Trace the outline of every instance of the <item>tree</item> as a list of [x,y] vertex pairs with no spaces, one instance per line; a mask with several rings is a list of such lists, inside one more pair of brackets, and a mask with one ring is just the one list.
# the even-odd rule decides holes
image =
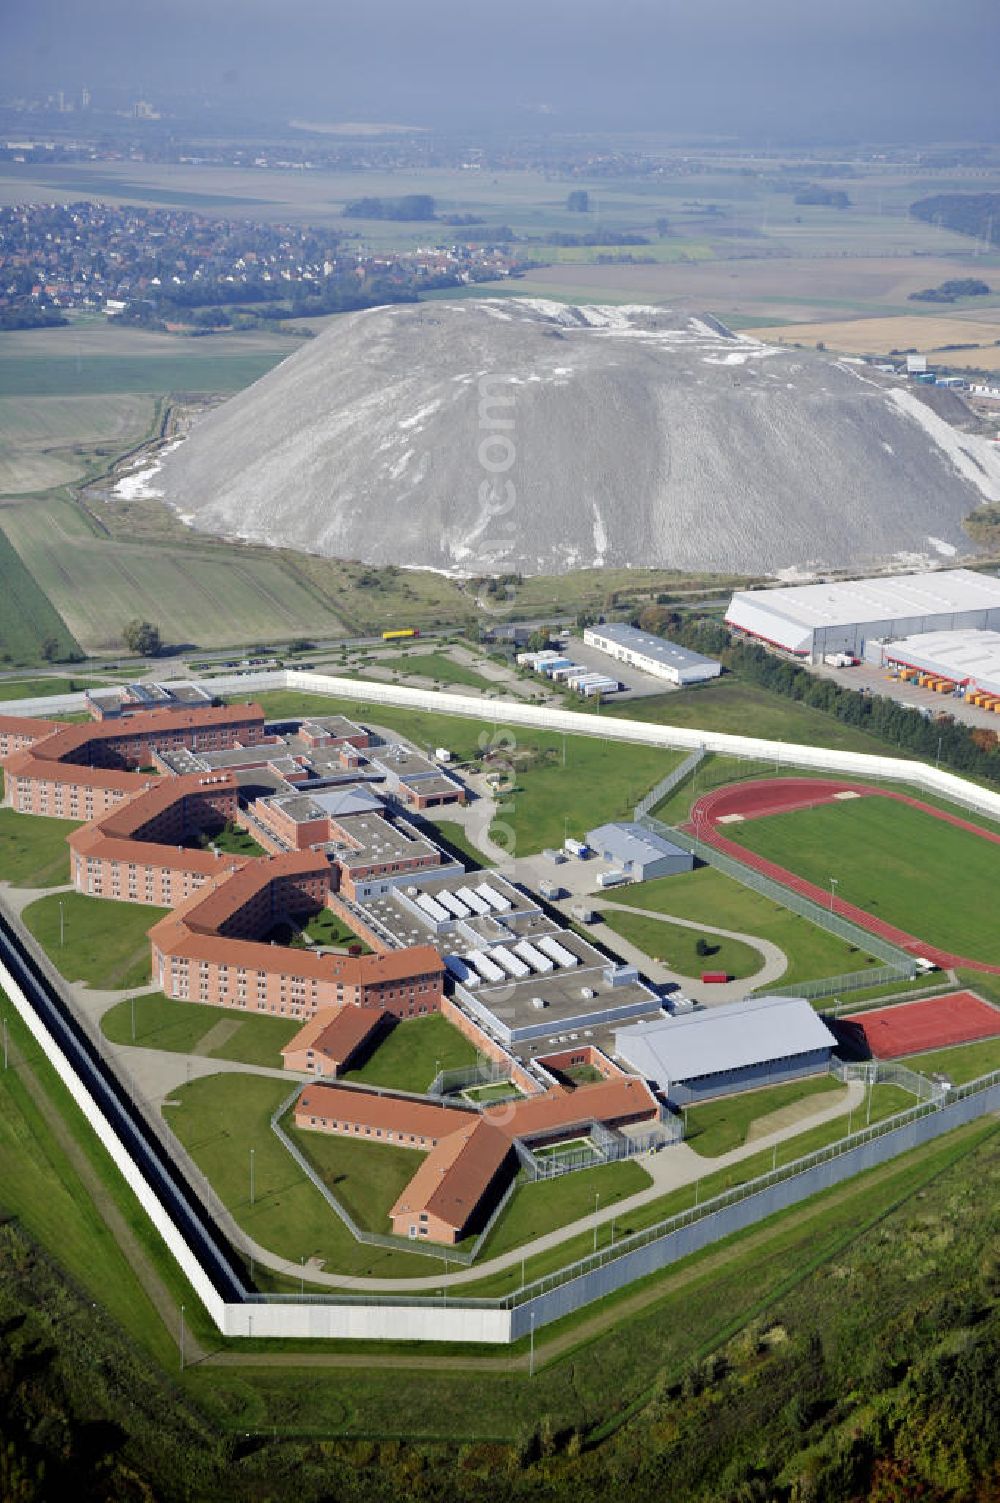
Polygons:
[[549,632],[546,628],[541,628],[534,631],[529,638],[527,644],[527,650],[531,652],[538,652],[546,650],[549,646],[550,639]]
[[42,641],[40,651],[44,660],[50,662],[54,661],[59,657],[60,645],[56,637],[49,635]]
[[570,192],[567,197],[566,204],[567,211],[579,213],[586,213],[590,211],[589,193],[585,190],[577,189]]
[[159,627],[149,622],[137,618],[128,622],[123,629],[122,638],[125,647],[131,652],[140,656],[155,656],[161,649],[161,637]]
[[670,221],[665,217],[659,217],[655,220],[654,227],[658,236],[664,237],[670,234]]

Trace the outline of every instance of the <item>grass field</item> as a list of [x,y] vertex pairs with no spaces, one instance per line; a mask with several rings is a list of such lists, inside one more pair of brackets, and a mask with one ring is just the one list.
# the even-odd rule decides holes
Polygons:
[[[25,909],[22,919],[67,981],[82,981],[101,989],[123,989],[144,985],[150,981],[151,958],[147,930],[167,914],[168,910],[143,904],[116,901],[69,892],[39,898]],[[60,908],[63,916],[63,943],[60,943]]]
[[357,945],[360,953],[370,953],[370,946],[350,929],[348,925],[333,910],[325,908],[312,915],[299,927],[294,927],[284,922],[280,923],[270,935],[271,939],[294,948],[308,948],[306,936],[316,944],[334,946]]
[[[156,405],[150,396],[116,392],[103,395],[63,396],[0,396],[0,495],[16,496],[65,484],[86,475],[91,458],[117,453],[142,440],[153,424]],[[0,376],[9,360],[0,344]]]
[[782,985],[863,970],[874,961],[842,940],[739,883],[713,867],[700,867],[693,871],[616,890],[614,901],[721,927],[771,940],[783,950],[790,963],[781,979]]
[[838,879],[838,897],[910,932],[926,942],[978,960],[1000,962],[1000,933],[983,898],[1000,881],[1000,847],[895,800],[873,797],[760,818],[727,827],[727,837],[827,889],[831,876]]
[[[734,675],[728,674],[703,686],[662,696],[638,699],[615,708],[614,714],[627,719],[646,720],[661,724],[695,727],[775,740],[790,741],[833,748],[886,754],[885,743],[824,713],[741,681]],[[906,755],[894,747],[893,755]]]
[[88,688],[100,686],[104,681],[90,678],[68,678],[54,675],[24,680],[0,680],[0,703],[22,699],[67,694]]
[[79,646],[67,624],[12,544],[7,527],[11,514],[4,511],[4,529],[0,529],[0,649],[10,662],[36,662],[41,659],[43,644],[51,637],[57,645],[57,656],[61,658],[79,651]]
[[460,1068],[475,1065],[480,1057],[473,1045],[439,1013],[399,1022],[374,1051],[363,1066],[343,1073],[343,1079],[359,1083],[417,1092],[425,1091],[439,1070]]
[[[202,1054],[209,1057],[274,1068],[281,1068],[281,1049],[301,1027],[300,1022],[267,1016],[260,1016],[168,998],[160,992],[121,1001],[108,1010],[101,1019],[102,1032],[112,1042],[181,1053]],[[135,1038],[131,1035],[134,1006]]]
[[286,1130],[334,1196],[345,1208],[358,1226],[364,1230],[386,1234],[393,1233],[388,1212],[427,1155],[392,1145],[358,1141],[336,1135],[299,1130],[286,1121]]
[[686,1141],[704,1157],[716,1157],[746,1143],[751,1125],[772,1113],[813,1097],[826,1096],[830,1099],[817,1102],[817,1109],[833,1105],[835,1099],[846,1098],[846,1089],[833,1076],[820,1076],[752,1091],[699,1105],[688,1107],[686,1111]]
[[[480,1259],[494,1257],[594,1211],[596,1206],[605,1207],[647,1188],[651,1182],[648,1174],[636,1160],[624,1161],[568,1173],[549,1181],[520,1181],[514,1190],[505,1212],[489,1236],[480,1254]],[[602,1228],[601,1237],[607,1238],[607,1230]]]
[[431,823],[424,814],[423,818],[431,827],[431,832],[434,837],[439,833],[445,842],[462,858],[468,869],[482,869],[486,858],[470,841],[463,826],[452,820],[436,819]]
[[948,1077],[954,1085],[960,1085],[1000,1069],[1000,1037],[910,1056],[904,1062],[910,1068],[924,1075],[939,1073]]
[[514,785],[501,804],[491,833],[510,854],[524,855],[561,842],[567,834],[581,839],[592,826],[630,813],[643,794],[681,760],[682,752],[610,743],[596,736],[573,736],[506,726],[491,719],[486,705],[482,721],[439,713],[363,704],[351,700],[291,691],[278,691],[256,696],[270,719],[339,713],[401,733],[419,746],[447,746],[459,762],[479,761],[491,747],[496,754],[488,766]]
[[256,857],[266,854],[264,848],[259,845],[247,831],[233,824],[227,824],[224,828],[209,835],[203,835],[198,844],[205,849],[213,845],[219,850],[228,854]]
[[479,689],[496,687],[469,667],[455,662],[443,653],[434,653],[408,653],[397,665],[400,672],[405,676],[413,675],[428,678],[441,685],[458,684]]
[[10,808],[0,808],[0,881],[7,881],[15,886],[28,888],[58,886],[68,882],[70,873],[69,850],[66,841],[69,834],[78,827],[78,822],[39,816],[21,814]]
[[[725,971],[733,980],[753,976],[764,965],[761,954],[743,942],[711,934],[699,935],[697,931],[644,915],[624,913],[606,907],[601,912],[606,925],[638,947],[647,955],[686,977],[694,977],[707,970]],[[699,954],[696,947],[700,937],[708,947],[706,954]]]

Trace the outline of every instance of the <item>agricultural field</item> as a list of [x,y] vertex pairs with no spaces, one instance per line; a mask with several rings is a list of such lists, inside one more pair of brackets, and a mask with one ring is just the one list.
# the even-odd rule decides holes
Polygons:
[[6,507],[2,523],[21,560],[42,589],[57,600],[69,626],[82,645],[91,651],[120,650],[122,625],[133,617],[155,617],[165,643],[212,647],[299,634],[309,630],[325,635],[341,631],[339,619],[306,583],[295,578],[280,555],[268,556],[266,550],[214,549],[210,541],[158,546],[140,540],[108,539],[76,504],[53,498]]
[[[604,906],[601,911],[604,922],[609,928],[640,948],[645,954],[683,976],[694,977],[707,970],[724,972],[734,979],[750,978],[761,969],[764,962],[761,954],[745,943],[709,933],[700,936],[698,931],[639,913],[632,914]],[[700,953],[697,948],[699,939],[705,943],[705,949]]]
[[395,1025],[362,1066],[344,1072],[343,1078],[354,1083],[377,1087],[386,1087],[418,1093],[426,1092],[439,1070],[462,1068],[476,1065],[479,1058],[478,1051],[459,1031],[440,1014],[405,1020]]
[[[7,662],[36,662],[41,659],[43,646],[50,639],[56,643],[56,655],[62,659],[79,653],[79,646],[63,618],[25,564],[12,544],[8,532],[0,528],[0,649]],[[8,509],[3,512],[4,529],[12,516]]]
[[68,981],[81,981],[99,989],[120,989],[142,986],[149,982],[151,962],[147,930],[167,914],[167,909],[88,896],[74,891],[40,897],[23,911],[23,921],[59,971]]
[[823,343],[829,349],[860,354],[884,354],[904,350],[939,353],[939,363],[988,370],[1000,369],[1000,326],[995,318],[985,317],[977,310],[966,317],[937,314],[922,315],[912,313],[895,317],[784,325],[779,328],[757,328],[744,331],[766,342],[813,346]]
[[779,981],[784,985],[862,970],[876,962],[841,939],[709,866],[615,890],[614,901],[732,930],[772,941],[787,955],[789,964]]
[[726,827],[726,837],[826,889],[832,876],[838,880],[837,896],[933,945],[977,960],[1000,963],[1000,936],[986,895],[994,891],[1000,876],[1000,846],[895,800],[872,797],[754,819]]
[[[6,395],[0,398],[0,496],[16,496],[61,485],[84,476],[89,457],[114,455],[141,441],[152,430],[157,405],[151,396],[118,392],[102,395],[50,396]],[[0,381],[8,367],[18,368],[19,360],[6,354],[6,347],[0,342]]]
[[[162,993],[145,993],[133,999],[124,999],[104,1013],[101,1020],[102,1031],[108,1041],[171,1052],[200,1055],[252,1065],[281,1068],[281,1050],[299,1029],[300,1024],[292,1020],[267,1016],[244,1015],[227,1008],[220,1008],[168,998]],[[133,1015],[135,1020],[135,1038],[132,1034]]]

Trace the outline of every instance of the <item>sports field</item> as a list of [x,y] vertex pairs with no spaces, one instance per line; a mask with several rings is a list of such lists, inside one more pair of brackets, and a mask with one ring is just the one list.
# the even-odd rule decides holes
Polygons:
[[[714,843],[727,842],[812,883],[819,894],[830,894],[833,879],[836,905],[844,912],[856,907],[881,922],[941,950],[987,964],[1000,964],[1000,930],[994,921],[991,896],[1000,880],[1000,843],[981,832],[955,824],[931,811],[918,808],[898,797],[866,796],[835,803],[827,792],[824,803],[787,812],[770,813],[710,827]],[[777,808],[781,800],[775,784],[762,785],[771,806]],[[753,798],[752,784],[740,792],[743,799]],[[711,815],[718,819],[718,804]]]
[[1000,1038],[1000,1011],[969,992],[964,991],[845,1016],[838,1021],[861,1033],[872,1056],[881,1059],[893,1059],[908,1055],[987,1039]]

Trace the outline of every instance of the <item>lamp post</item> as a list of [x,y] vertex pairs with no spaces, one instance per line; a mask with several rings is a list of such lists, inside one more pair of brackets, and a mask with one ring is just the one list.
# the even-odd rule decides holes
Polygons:
[[[595,1220],[594,1231],[594,1252],[596,1255],[598,1244],[598,1226],[596,1220]],[[595,1218],[598,1214],[599,1202],[599,1192],[595,1192]]]
[[249,1169],[250,1203],[252,1207],[255,1202],[255,1184],[254,1167],[255,1150],[252,1146],[249,1151]]
[[830,911],[832,914],[834,910],[835,890],[839,884],[839,879],[831,876],[829,880],[830,884]]
[[185,1307],[183,1303],[180,1306],[179,1352],[180,1364],[180,1368],[183,1372],[185,1365]]
[[136,1037],[135,1010],[135,998],[134,993],[130,998],[131,1028],[131,1041],[135,1045]]
[[60,948],[64,943],[64,906],[63,901],[60,897],[58,903],[60,930]]

